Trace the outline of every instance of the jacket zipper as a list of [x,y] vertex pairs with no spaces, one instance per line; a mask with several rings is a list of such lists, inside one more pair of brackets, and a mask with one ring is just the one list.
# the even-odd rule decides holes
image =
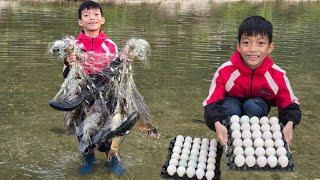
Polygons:
[[249,97],[253,96],[252,95],[252,86],[253,82],[252,84],[254,75],[255,72],[255,69],[253,70],[252,70],[250,82],[250,92]]
[[92,51],[94,51],[94,38],[92,38]]

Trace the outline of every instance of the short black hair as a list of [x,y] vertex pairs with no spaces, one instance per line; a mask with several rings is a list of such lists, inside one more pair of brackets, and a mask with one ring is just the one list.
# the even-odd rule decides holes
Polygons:
[[79,6],[78,11],[78,18],[81,19],[82,11],[86,9],[100,9],[101,15],[103,16],[102,6],[98,3],[94,1],[89,0],[84,2]]
[[239,27],[238,34],[238,40],[240,44],[241,36],[244,34],[249,36],[256,35],[260,35],[262,36],[267,35],[270,43],[272,42],[272,38],[273,28],[271,22],[260,16],[251,16],[242,21],[242,22]]

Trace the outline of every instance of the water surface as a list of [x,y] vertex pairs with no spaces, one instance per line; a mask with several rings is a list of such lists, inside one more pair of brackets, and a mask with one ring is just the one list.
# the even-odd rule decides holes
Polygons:
[[[144,38],[152,45],[152,54],[150,58],[150,67],[146,69],[136,61],[134,78],[151,111],[153,121],[162,135],[159,140],[150,139],[135,126],[132,132],[123,142],[120,149],[127,172],[121,179],[159,179],[161,167],[166,157],[169,141],[179,134],[211,139],[215,135],[202,123],[203,117],[202,101],[207,95],[212,76],[218,66],[227,61],[236,46],[238,24],[247,16],[256,14],[264,16],[274,24],[274,39],[276,46],[272,56],[280,67],[286,70],[295,94],[299,98],[303,115],[301,123],[295,130],[295,138],[291,150],[296,166],[296,172],[292,173],[231,172],[226,170],[225,163],[222,161],[222,178],[229,179],[311,179],[319,178],[319,122],[318,118],[320,95],[320,66],[318,62],[320,42],[320,4],[316,2],[283,3],[279,1],[258,3],[233,3],[217,4],[188,1],[192,3],[127,6],[123,5],[115,6],[104,4],[104,11],[107,23],[102,28],[121,48],[130,37]],[[76,172],[82,158],[75,138],[64,135],[62,113],[49,107],[47,101],[54,96],[62,82],[62,63],[47,54],[47,47],[49,43],[66,35],[76,36],[79,32],[76,14],[78,3],[18,3],[0,1],[0,8],[0,89],[0,128],[0,176],[4,179],[77,179],[82,177]],[[92,179],[118,179],[103,168],[104,156],[100,153],[93,173],[84,177]],[[272,114],[277,112],[273,109]]]

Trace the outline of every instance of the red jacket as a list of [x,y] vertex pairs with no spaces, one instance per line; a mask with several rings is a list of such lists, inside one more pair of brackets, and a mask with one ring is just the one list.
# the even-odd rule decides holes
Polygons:
[[117,45],[102,31],[100,31],[99,35],[94,38],[87,36],[82,32],[79,35],[76,40],[76,44],[82,49],[84,49],[87,53],[85,54],[91,57],[89,58],[87,57],[86,61],[82,64],[84,68],[86,74],[94,74],[100,72],[108,65],[110,61],[114,60],[118,53]]
[[239,52],[235,51],[228,62],[225,63],[220,66],[214,75],[210,88],[208,97],[204,100],[203,105],[205,107],[220,100],[223,100],[225,96],[235,97],[241,99],[246,99],[259,97],[266,101],[268,104],[277,106],[279,111],[281,111],[286,108],[293,104],[299,105],[298,100],[294,95],[285,71],[275,64],[272,59],[268,56],[264,59],[263,63],[257,69],[253,70],[245,65],[242,60]]
[[94,57],[90,59],[92,60],[86,60],[84,64],[83,64],[85,72],[88,74],[93,74],[100,71],[105,68],[108,63],[116,57],[118,52],[117,45],[102,31],[100,31],[99,35],[94,38],[87,36],[82,32],[80,34],[77,38],[76,42],[80,48],[84,49],[88,53],[93,52],[97,54],[106,54],[105,58],[101,59],[100,57]]

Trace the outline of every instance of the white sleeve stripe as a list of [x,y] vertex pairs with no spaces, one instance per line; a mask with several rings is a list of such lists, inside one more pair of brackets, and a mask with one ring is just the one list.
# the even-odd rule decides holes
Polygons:
[[290,95],[291,101],[296,103],[299,104],[298,99],[293,93],[293,91],[291,87],[290,83],[286,75],[284,73],[284,77],[285,83],[286,85]]
[[109,48],[107,46],[104,42],[101,44],[101,47],[105,50],[106,56],[109,56],[110,54]]
[[286,86],[289,92],[291,101],[296,103],[299,104],[298,99],[294,94],[289,81],[286,75],[286,71],[282,70],[278,65],[274,64],[273,63],[272,68],[273,68],[283,73],[284,78]]
[[114,45],[115,49],[115,54],[118,54],[118,50],[117,45],[110,39],[105,40],[107,41]]
[[209,91],[209,95],[207,97],[203,102],[202,104],[204,105],[202,106],[206,106],[207,105],[207,101],[209,100],[213,93],[216,87],[216,79],[217,79],[219,75],[219,71],[223,68],[227,66],[228,66],[232,65],[231,61],[227,61],[229,62],[226,62],[220,66],[214,75],[214,76],[211,83]]
[[279,88],[275,81],[274,80],[268,70],[264,75],[266,79],[274,94],[277,95]]
[[237,70],[235,70],[231,75],[227,82],[225,86],[227,92],[229,92],[232,88],[234,85],[234,81],[240,76],[240,72]]

